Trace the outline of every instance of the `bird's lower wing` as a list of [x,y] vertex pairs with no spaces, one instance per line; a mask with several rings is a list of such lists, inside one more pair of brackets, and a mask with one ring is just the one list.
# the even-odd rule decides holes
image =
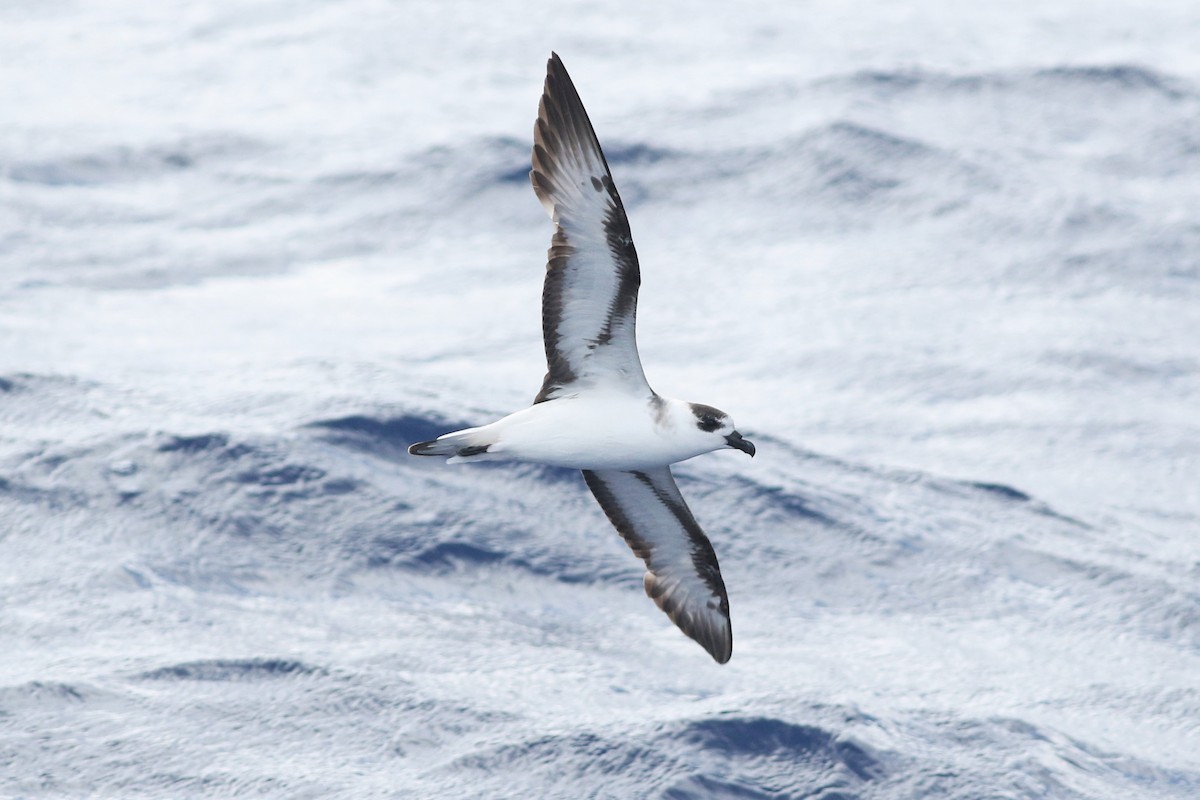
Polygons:
[[583,470],[586,482],[613,525],[647,566],[644,584],[646,592],[683,632],[703,646],[718,663],[726,663],[732,655],[732,635],[727,594],[714,550],[689,509],[667,466],[643,471]]

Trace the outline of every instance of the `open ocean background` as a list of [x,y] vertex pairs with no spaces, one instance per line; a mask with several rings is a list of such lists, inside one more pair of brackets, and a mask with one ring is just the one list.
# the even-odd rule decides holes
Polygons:
[[[0,798],[1181,798],[1200,798],[1200,8],[1195,2],[449,2],[281,0],[189,3],[8,0],[0,5]],[[736,635],[733,662],[719,668],[642,595],[641,569],[574,473],[526,466],[444,467],[406,457],[406,444],[526,406],[541,384],[540,289],[551,226],[527,183],[532,126],[550,49],[562,54],[596,126],[627,208],[644,270],[639,323],[643,363],[656,390],[727,409],[760,452],[706,455],[675,470],[722,561]]]

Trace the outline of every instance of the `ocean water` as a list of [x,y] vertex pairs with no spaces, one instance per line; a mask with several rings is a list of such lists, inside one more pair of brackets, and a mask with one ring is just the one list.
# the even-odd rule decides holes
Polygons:
[[[455,2],[63,3],[0,5],[0,796],[18,798],[1196,798],[1200,792],[1200,37],[1200,9],[1189,3],[582,3]],[[518,465],[438,466],[406,457],[407,444],[525,406],[541,384],[540,289],[550,225],[527,183],[532,124],[550,49],[561,54],[590,112],[628,210],[643,269],[639,346],[655,389],[729,410],[760,454],[715,453],[677,467],[679,483],[721,557],[736,638],[732,662],[718,667],[642,595],[641,566],[608,524],[576,473]]]

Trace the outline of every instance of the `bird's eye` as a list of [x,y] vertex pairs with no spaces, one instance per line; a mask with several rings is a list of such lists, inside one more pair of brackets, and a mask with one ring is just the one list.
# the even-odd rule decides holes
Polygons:
[[711,432],[717,430],[720,426],[720,421],[714,416],[705,414],[700,418],[699,425],[700,429],[707,432]]

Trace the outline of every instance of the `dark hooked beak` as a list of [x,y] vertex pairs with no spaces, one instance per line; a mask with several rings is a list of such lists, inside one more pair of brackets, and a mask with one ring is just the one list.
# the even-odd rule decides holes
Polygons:
[[746,439],[738,432],[735,431],[724,438],[729,448],[734,448],[746,453],[752,457],[756,454],[756,450],[755,446],[751,441]]

